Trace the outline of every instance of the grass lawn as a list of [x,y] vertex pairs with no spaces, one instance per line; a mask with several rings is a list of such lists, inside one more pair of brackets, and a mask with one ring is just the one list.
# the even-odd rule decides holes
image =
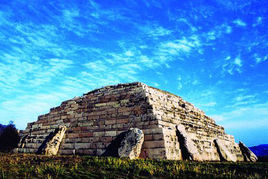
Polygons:
[[131,160],[108,157],[76,156],[59,156],[49,157],[40,155],[28,154],[8,154],[0,153],[0,178],[149,178],[153,177],[158,178],[196,178],[194,177],[203,178],[268,178],[268,162],[259,162],[255,163],[245,162],[234,163],[228,162],[203,162],[181,161],[156,160],[144,159]]

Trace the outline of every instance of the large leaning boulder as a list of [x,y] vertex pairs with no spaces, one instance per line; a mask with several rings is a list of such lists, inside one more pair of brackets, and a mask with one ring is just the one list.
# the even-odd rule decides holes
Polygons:
[[222,143],[219,139],[215,139],[214,142],[218,152],[221,160],[225,161],[229,161],[236,162],[237,160],[236,156],[232,154],[231,153]]
[[120,146],[118,149],[119,158],[120,157],[126,157],[132,159],[138,158],[141,152],[142,145],[144,140],[144,136],[143,131],[137,128],[133,128],[129,130],[123,140],[121,141]]
[[144,140],[144,136],[143,131],[137,128],[131,128],[131,129],[118,135],[107,148],[105,152],[104,151],[103,156],[112,156],[116,157],[133,159],[137,158],[140,156],[142,145]]
[[258,159],[256,155],[243,143],[240,141],[239,142],[239,146],[242,153],[244,157],[245,161],[247,161],[256,162]]
[[45,144],[44,142],[44,147],[42,149],[41,153],[49,156],[56,155],[57,155],[60,145],[65,134],[66,128],[67,130],[66,126],[59,126],[59,128],[51,135],[51,139],[50,137],[46,142]]
[[196,160],[200,161],[202,160],[199,153],[192,140],[187,134],[186,130],[185,132],[185,127],[182,125],[177,125],[176,128],[176,132],[182,153],[182,158],[185,160]]

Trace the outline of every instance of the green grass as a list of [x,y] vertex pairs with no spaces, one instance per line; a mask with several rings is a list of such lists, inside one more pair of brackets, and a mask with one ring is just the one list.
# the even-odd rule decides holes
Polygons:
[[132,160],[107,157],[75,156],[59,156],[49,157],[40,155],[20,154],[8,154],[0,153],[0,178],[149,178],[176,178],[243,178],[268,178],[268,162],[247,163],[245,162],[234,163],[228,162],[202,162],[180,161],[156,160],[142,159]]

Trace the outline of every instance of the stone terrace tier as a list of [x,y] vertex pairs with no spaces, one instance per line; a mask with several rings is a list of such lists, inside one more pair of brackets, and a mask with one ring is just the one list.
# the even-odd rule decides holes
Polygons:
[[60,126],[66,126],[67,128],[59,149],[59,154],[100,155],[104,152],[106,148],[115,138],[119,134],[131,128],[138,128],[142,130],[144,134],[144,141],[140,157],[144,158],[163,159],[182,160],[182,152],[176,129],[176,125],[183,125],[188,136],[198,151],[201,160],[220,161],[220,156],[213,140],[218,139],[239,161],[243,160],[242,154],[239,147],[235,142],[233,137],[225,133],[223,127],[217,125],[213,119],[207,116],[203,112],[184,100],[180,97],[170,93],[151,87],[139,82],[134,83],[120,84],[113,86],[109,86],[94,90],[85,94],[81,97],[77,97],[63,102],[60,106],[50,109],[50,113],[39,116],[37,122],[29,123],[21,135],[23,136],[19,145],[18,152],[27,153],[36,153],[45,142],[50,134],[54,132]]

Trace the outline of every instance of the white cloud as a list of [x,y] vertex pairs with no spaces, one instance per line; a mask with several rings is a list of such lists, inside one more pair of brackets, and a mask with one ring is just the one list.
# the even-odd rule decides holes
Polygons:
[[258,25],[259,24],[262,23],[263,18],[262,17],[258,17],[257,20]]
[[180,90],[183,88],[182,79],[183,78],[179,75],[177,79],[178,81],[177,89]]
[[209,103],[205,103],[200,106],[207,107],[212,107],[216,106],[217,103],[215,102],[207,102]]
[[102,61],[98,60],[94,62],[90,62],[83,65],[91,70],[96,71],[101,71],[103,72],[108,70],[108,66]]
[[262,24],[263,20],[263,17],[260,17],[260,16],[256,18],[256,22],[251,26],[255,27],[261,24]]
[[192,85],[196,85],[200,83],[199,82],[198,80],[194,80],[192,83]]
[[184,87],[183,86],[181,82],[178,82],[178,86],[177,89],[180,90]]
[[125,52],[125,55],[130,57],[135,55],[134,54],[132,51],[129,50]]
[[177,80],[178,83],[177,88],[178,89],[180,90],[181,89],[184,87],[189,88],[193,87],[196,88],[196,84],[197,85],[201,83],[196,79],[190,75],[183,75],[183,78],[182,75],[178,75]]
[[158,27],[151,33],[153,37],[154,36],[163,36],[171,34],[172,31],[171,31],[160,26]]
[[210,40],[215,40],[216,39],[215,34],[215,32],[214,31],[210,31],[207,35],[209,35],[206,37]]
[[[193,33],[197,31],[197,27],[193,25],[192,26],[192,22],[191,24],[186,18],[176,18],[175,21],[179,22],[177,23],[182,23],[187,25],[191,31],[192,33],[193,31]],[[171,16],[170,18],[172,19],[176,17]]]
[[256,95],[241,95],[236,97],[233,99],[237,102],[240,102],[246,100],[252,99],[256,98]]
[[231,58],[232,57],[228,56],[224,59],[226,60],[230,60]]
[[204,32],[201,36],[206,39],[207,43],[207,45],[212,45],[211,42],[212,44],[214,40],[224,38],[224,36],[228,35],[232,33],[232,28],[229,24],[225,23],[223,23],[223,24],[212,27],[208,32]]
[[180,43],[179,41],[174,41],[176,42],[168,42],[165,44],[163,44],[163,47],[167,49],[168,52],[169,50],[171,54],[174,55],[181,51],[189,52],[191,48],[189,47],[191,46],[189,46],[184,43]]
[[221,118],[224,118],[224,121],[220,123],[222,124],[229,129],[239,129],[244,127],[248,129],[251,128],[268,127],[268,122],[267,118],[268,114],[267,107],[268,109],[268,103],[263,103],[265,104],[259,104],[249,105],[245,107],[242,107],[235,109],[232,111],[220,114],[216,114],[223,117]]
[[[249,131],[252,129],[264,128],[268,128],[268,118],[264,119],[250,119],[246,118],[248,120],[238,121],[232,121],[224,122],[223,124],[225,128],[229,130],[234,129],[239,130],[243,129],[247,129],[248,133],[248,136],[251,132]],[[240,117],[244,117],[245,118],[245,115],[241,115]]]
[[226,28],[225,32],[228,34],[230,34],[232,31],[232,27],[230,26],[226,26]]
[[240,57],[240,55],[239,55],[232,60],[232,57],[231,56],[227,56],[224,60],[223,62],[224,62],[221,66],[222,70],[222,74],[225,74],[226,73],[230,75],[234,75],[235,72],[242,73],[243,62],[242,61]]
[[8,18],[7,20],[8,16],[10,16],[10,12],[6,11],[0,11],[0,25],[4,25],[8,24]]
[[[223,113],[216,113],[212,115],[211,116],[216,120],[217,124],[222,125],[225,129],[227,133],[235,136],[236,142],[243,140],[247,145],[255,145],[263,143],[267,143],[267,132],[264,131],[268,128],[268,117],[267,119],[268,113],[267,109],[268,107],[268,103],[264,103],[262,104],[247,105],[246,107],[233,108],[231,111]],[[260,135],[258,134],[263,133]]]
[[267,60],[268,60],[268,55],[262,57],[258,54],[256,52],[253,56],[255,59],[256,64],[262,63],[263,62]]
[[247,7],[245,6],[251,7],[251,3],[255,2],[250,0],[248,1],[232,1],[220,0],[216,0],[216,2],[220,4],[221,8],[227,8],[227,9],[232,11],[235,12],[243,11],[243,8]]
[[214,93],[215,95],[215,91],[212,89],[207,89],[203,91],[202,91],[201,95],[202,97],[206,97],[206,98],[213,95]]
[[125,71],[126,72],[130,74],[136,74],[138,70],[141,70],[141,67],[137,64],[127,64],[123,65],[120,65],[118,68],[119,74],[122,70],[124,74]]
[[17,128],[24,129],[26,125],[26,122],[35,121],[37,120],[37,116],[42,114],[47,113],[50,108],[60,104],[60,102],[69,98],[67,94],[62,93],[58,92],[53,92],[55,93],[43,94],[29,95],[25,95],[18,97],[15,99],[10,99],[1,103],[0,104],[0,113],[1,117],[0,122],[1,124],[5,124],[9,121],[6,119],[12,119],[15,123]]
[[148,23],[148,25],[140,26],[141,25],[136,25],[138,29],[142,31],[142,33],[147,34],[145,35],[156,40],[160,38],[161,37],[170,35],[172,32],[172,31],[161,26],[155,23],[156,24],[152,24],[150,23],[152,22]]
[[[226,116],[226,119],[230,119],[237,118],[237,120],[246,120],[246,119],[240,117],[243,116],[247,116],[247,119],[250,118],[251,118],[250,122],[252,120],[266,118],[267,114],[268,116],[268,110],[267,112],[268,107],[268,103],[264,103],[262,104],[257,104],[249,105],[244,107],[240,107],[229,112],[225,113],[224,112],[224,116]],[[261,118],[258,117],[261,116]]]
[[159,83],[154,82],[152,83],[154,87],[159,87],[160,86]]
[[257,64],[261,62],[263,60],[259,57],[256,57],[255,59]]
[[182,54],[186,54],[190,52],[193,49],[197,48],[201,45],[197,36],[192,36],[187,39],[184,37],[181,39],[177,40],[173,40],[162,42],[158,48],[158,49],[159,50],[154,52],[160,56],[165,57],[164,60],[169,60],[171,56],[178,56],[178,57]]
[[79,15],[79,11],[77,9],[69,10],[71,9],[67,9],[63,10],[63,16],[65,21],[70,21],[71,22],[72,21],[74,17],[78,17]]
[[239,67],[243,66],[242,65],[242,62],[240,58],[241,57],[236,57],[234,60],[234,64],[238,66]]
[[40,62],[39,61],[35,62],[26,61],[18,57],[14,57],[10,55],[4,55],[5,63],[0,63],[0,82],[2,87],[2,91],[6,96],[14,91],[9,89],[17,89],[24,88],[22,89],[29,88],[40,89],[43,85],[49,82],[53,79],[58,79],[62,76],[66,69],[71,68],[73,63],[71,60],[61,59],[47,59]]
[[232,22],[238,26],[244,27],[248,25],[243,21],[241,19],[237,19]]
[[224,116],[220,115],[211,115],[210,117],[214,119],[216,122],[217,123],[221,121],[224,121],[225,120]]
[[148,58],[147,56],[143,55],[142,55],[137,59],[146,66],[150,68],[152,68],[159,65],[156,64],[156,62],[155,64],[153,60]]

